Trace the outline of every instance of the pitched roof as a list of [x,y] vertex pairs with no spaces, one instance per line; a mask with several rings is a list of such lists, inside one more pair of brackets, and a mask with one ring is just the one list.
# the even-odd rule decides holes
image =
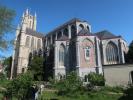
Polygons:
[[26,34],[34,36],[41,38],[45,37],[44,36],[44,34],[37,32],[31,29],[27,28],[26,30]]
[[78,33],[78,36],[87,36],[94,35],[88,31],[89,30],[83,29]]
[[64,35],[58,39],[56,40],[59,41],[63,41],[68,40],[70,39],[66,36]]
[[110,32],[106,30],[103,30],[103,31],[95,33],[96,37],[97,35],[100,39],[104,39],[115,38],[119,37],[121,36],[117,36]]

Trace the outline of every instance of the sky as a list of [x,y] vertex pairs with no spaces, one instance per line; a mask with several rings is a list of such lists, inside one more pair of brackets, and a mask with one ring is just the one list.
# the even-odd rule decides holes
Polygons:
[[[103,30],[107,30],[116,35],[120,35],[126,40],[128,44],[133,40],[133,0],[0,0],[0,4],[16,11],[16,15],[13,21],[13,23],[14,27],[18,27],[16,26],[21,22],[21,18],[24,11],[28,8],[32,14],[37,13],[37,31],[38,31],[45,34],[69,20],[73,18],[78,18],[82,20],[85,20],[91,25],[93,33],[98,32]],[[7,57],[11,55],[12,55],[13,50],[14,49],[10,47],[8,50],[4,51],[0,51],[0,55],[1,54]],[[15,31],[8,35],[8,39],[14,39],[15,37]]]

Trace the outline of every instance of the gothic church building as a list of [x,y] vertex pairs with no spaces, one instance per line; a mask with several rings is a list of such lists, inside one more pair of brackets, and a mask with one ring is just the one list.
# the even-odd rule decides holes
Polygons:
[[[85,21],[75,18],[61,25],[45,35],[42,33],[36,31],[37,19],[36,13],[34,16],[30,14],[29,10],[27,9],[24,13],[22,17],[21,24],[17,27],[16,34],[15,45],[14,49],[12,66],[11,71],[11,78],[16,76],[17,75],[26,71],[28,67],[29,62],[29,58],[32,58],[33,55],[38,54],[39,54],[45,57],[46,61],[45,69],[46,73],[46,74],[51,75],[50,74],[57,78],[61,75],[65,75],[70,72],[70,71],[75,70],[80,77],[84,77],[86,75],[90,72],[103,73],[102,66],[107,65],[119,64],[123,64],[125,63],[124,54],[128,52],[128,47],[126,42],[121,36],[117,36],[113,34],[106,30],[95,33],[94,34],[91,30],[91,25]],[[51,69],[51,71],[47,73],[47,69]]]

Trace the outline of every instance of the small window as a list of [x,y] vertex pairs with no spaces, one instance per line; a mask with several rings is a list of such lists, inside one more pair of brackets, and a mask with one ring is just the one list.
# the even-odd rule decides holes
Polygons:
[[85,59],[88,60],[89,60],[90,56],[90,47],[86,47],[85,50]]

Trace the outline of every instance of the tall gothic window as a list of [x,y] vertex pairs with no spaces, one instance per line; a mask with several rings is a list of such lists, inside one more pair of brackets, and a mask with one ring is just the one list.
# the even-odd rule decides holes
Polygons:
[[29,53],[29,57],[28,66],[32,65],[31,64],[32,57],[32,53]]
[[64,35],[68,37],[68,29],[66,27],[63,32]]
[[71,36],[74,37],[76,36],[76,28],[73,24],[71,27]]
[[31,45],[32,50],[34,47],[34,38],[32,36]]
[[42,40],[38,39],[37,44],[37,48],[40,49],[41,47],[41,41]]
[[86,47],[85,50],[85,59],[88,60],[89,60],[90,56],[90,47]]
[[30,37],[28,35],[26,38],[25,46],[28,47],[29,47],[30,43]]
[[59,33],[58,31],[57,38],[58,40],[62,35],[61,30]]
[[110,42],[107,44],[106,51],[106,59],[108,64],[117,64],[118,62],[118,49],[116,45],[112,42]]
[[64,66],[64,62],[65,54],[65,49],[64,45],[60,45],[59,54],[59,62],[60,66]]

